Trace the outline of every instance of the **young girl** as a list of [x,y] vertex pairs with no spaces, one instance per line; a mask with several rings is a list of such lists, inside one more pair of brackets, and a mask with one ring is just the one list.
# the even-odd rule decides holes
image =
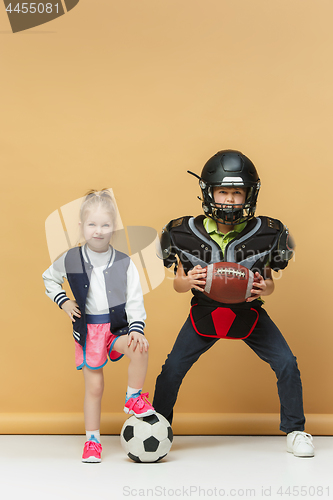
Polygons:
[[[100,428],[101,402],[104,386],[103,368],[109,358],[113,361],[119,360],[125,355],[129,358],[128,383],[124,411],[141,418],[156,412],[147,399],[149,393],[141,394],[146,374],[148,361],[148,342],[144,335],[144,321],[146,317],[138,272],[130,258],[126,255],[114,249],[110,244],[116,216],[116,210],[110,194],[107,190],[89,192],[83,201],[80,212],[80,229],[85,242],[84,246],[72,248],[55,261],[43,275],[47,295],[63,310],[67,313],[73,323],[73,334],[75,341],[76,368],[83,371],[85,386],[84,414],[87,440],[84,446],[82,462],[101,462]],[[68,298],[62,287],[65,277],[68,281],[75,299]]]

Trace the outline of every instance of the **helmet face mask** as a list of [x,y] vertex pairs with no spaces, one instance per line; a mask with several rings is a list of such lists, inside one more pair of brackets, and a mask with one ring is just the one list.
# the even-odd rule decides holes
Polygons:
[[[207,161],[203,169],[200,177],[193,173],[189,172],[199,178],[199,183],[202,193],[202,198],[200,198],[205,215],[222,224],[231,225],[239,224],[253,218],[255,213],[257,198],[260,187],[260,180],[254,165],[247,157],[238,151],[232,150],[225,150],[219,152]],[[217,203],[214,198],[214,187],[234,187],[235,188],[240,187],[246,190],[245,203],[236,205]]]

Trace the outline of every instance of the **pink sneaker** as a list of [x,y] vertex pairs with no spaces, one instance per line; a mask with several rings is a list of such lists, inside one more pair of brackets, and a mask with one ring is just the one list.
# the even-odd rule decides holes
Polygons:
[[101,462],[101,456],[102,448],[101,444],[93,440],[90,440],[85,442],[82,458],[82,462],[89,463],[97,463]]
[[143,417],[151,415],[156,413],[155,410],[148,400],[149,393],[144,393],[139,396],[135,398],[130,398],[125,405],[124,410],[125,413],[134,415],[137,417]]

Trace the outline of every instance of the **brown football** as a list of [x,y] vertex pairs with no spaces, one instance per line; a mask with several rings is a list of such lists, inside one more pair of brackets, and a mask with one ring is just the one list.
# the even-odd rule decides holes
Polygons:
[[254,275],[252,271],[243,266],[236,263],[226,262],[219,262],[207,265],[207,273],[205,289],[203,293],[212,299],[219,302],[231,304],[244,302],[247,298],[251,296],[251,291],[254,279]]

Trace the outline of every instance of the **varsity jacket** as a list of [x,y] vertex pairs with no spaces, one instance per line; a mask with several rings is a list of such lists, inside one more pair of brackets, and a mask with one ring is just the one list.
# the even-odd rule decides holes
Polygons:
[[[143,298],[138,273],[131,259],[125,254],[112,248],[113,254],[109,266],[103,271],[109,308],[110,330],[113,334],[119,336],[127,334],[133,329],[143,334],[144,322],[146,317],[143,302]],[[61,308],[65,301],[70,300],[61,286],[65,278],[67,279],[73,294],[81,312],[81,318],[75,317],[73,324],[73,336],[80,345],[85,346],[87,331],[87,322],[85,308],[93,265],[84,259],[81,247],[76,247],[69,250],[59,261],[54,263],[43,275],[47,295]]]

